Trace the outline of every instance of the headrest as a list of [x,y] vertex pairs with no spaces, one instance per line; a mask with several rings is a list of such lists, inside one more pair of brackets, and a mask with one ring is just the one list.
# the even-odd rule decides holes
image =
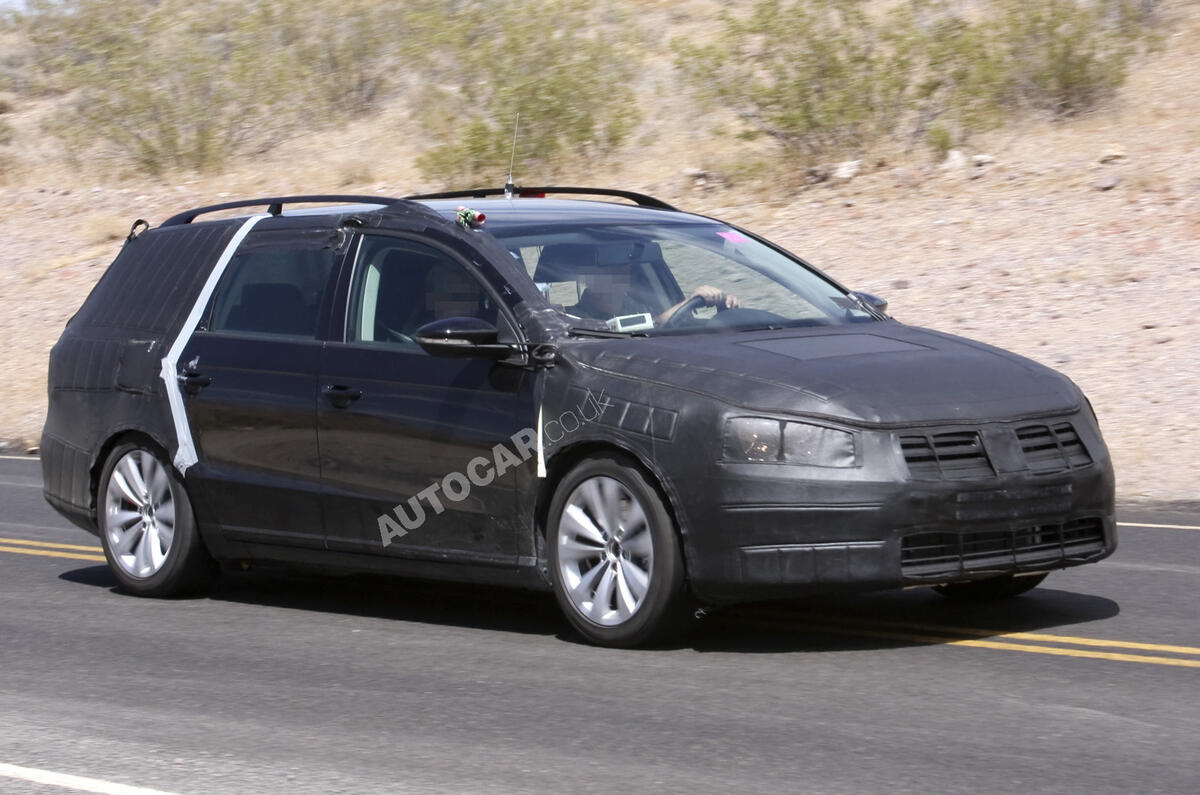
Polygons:
[[581,273],[593,273],[610,268],[628,268],[636,262],[661,260],[661,249],[654,243],[643,245],[625,241],[610,242],[581,244],[577,243],[552,244],[544,248],[536,266],[533,279],[537,283],[572,281],[579,280]]
[[539,257],[533,277],[535,283],[575,281],[579,271],[594,268],[596,261],[596,249],[592,245],[573,243],[559,243],[544,247]]
[[658,243],[652,242],[646,244],[642,247],[638,256],[638,262],[660,263],[664,261],[661,247]]

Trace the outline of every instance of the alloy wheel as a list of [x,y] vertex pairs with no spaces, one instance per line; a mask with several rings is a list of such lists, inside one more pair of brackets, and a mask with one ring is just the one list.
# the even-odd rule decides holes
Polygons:
[[654,553],[651,529],[644,507],[624,484],[612,477],[596,476],[582,481],[570,494],[561,513],[558,525],[558,573],[564,583],[569,601],[578,613],[589,621],[602,626],[615,626],[625,623],[642,606],[650,587]]
[[144,579],[155,575],[165,563],[174,539],[176,505],[171,489],[169,474],[162,463],[148,451],[135,449],[121,457],[111,472],[105,493],[104,532],[112,558],[123,571],[132,577]]

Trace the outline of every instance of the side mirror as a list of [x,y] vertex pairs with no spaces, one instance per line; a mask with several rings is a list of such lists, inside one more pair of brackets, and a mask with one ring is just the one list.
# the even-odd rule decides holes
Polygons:
[[426,352],[436,356],[491,358],[502,359],[515,352],[513,346],[498,342],[498,329],[493,325],[479,318],[467,317],[452,317],[431,322],[416,330],[416,341]]
[[870,306],[882,313],[886,313],[889,304],[887,300],[871,294],[855,290],[852,294],[856,296]]

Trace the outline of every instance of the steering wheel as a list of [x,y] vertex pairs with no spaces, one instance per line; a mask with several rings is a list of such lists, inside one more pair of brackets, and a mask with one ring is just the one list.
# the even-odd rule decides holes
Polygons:
[[705,299],[701,296],[693,295],[671,314],[663,323],[663,327],[667,327],[678,325],[681,320],[689,315],[696,310],[706,305]]

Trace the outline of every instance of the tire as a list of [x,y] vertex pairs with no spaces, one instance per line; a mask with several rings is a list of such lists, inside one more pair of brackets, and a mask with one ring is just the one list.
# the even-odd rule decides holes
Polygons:
[[203,546],[196,527],[193,511],[186,490],[160,449],[145,444],[125,443],[117,446],[110,455],[102,472],[97,493],[97,516],[102,546],[110,568],[124,591],[142,596],[167,597],[206,589],[216,576],[217,566]]
[[613,647],[632,647],[674,638],[689,626],[693,608],[685,586],[685,570],[675,524],[656,488],[628,458],[604,454],[583,459],[559,483],[548,512],[547,543],[555,594],[560,607],[572,627],[592,644]]
[[939,594],[955,600],[981,602],[1009,599],[1025,593],[1040,585],[1049,574],[1044,572],[1025,576],[1006,575],[980,580],[943,584],[934,588]]

